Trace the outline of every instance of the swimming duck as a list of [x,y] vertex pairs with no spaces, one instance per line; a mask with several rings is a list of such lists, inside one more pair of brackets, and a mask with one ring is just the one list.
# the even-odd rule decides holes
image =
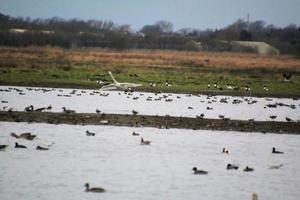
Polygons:
[[40,112],[41,112],[47,108],[43,107],[42,108],[38,108],[33,111]]
[[101,193],[105,192],[105,189],[100,187],[89,188],[89,184],[87,182],[84,186],[86,187],[86,190],[84,191],[89,192]]
[[37,135],[34,135],[28,132],[29,133],[23,133],[19,135],[16,134],[12,132],[11,135],[11,136],[20,139],[18,138],[23,139],[24,139],[32,141],[36,136]]
[[278,117],[275,115],[270,115],[271,120],[272,119],[276,119]]
[[150,145],[151,143],[151,141],[144,140],[142,136],[141,139],[141,143],[139,144],[144,145]]
[[16,142],[15,144],[15,148],[28,148],[24,145],[21,145]]
[[204,170],[198,170],[197,167],[193,167],[192,170],[193,170],[195,175],[198,174],[200,175],[201,174],[205,175],[209,173],[208,172]]
[[27,112],[33,111],[34,109],[33,105],[32,105],[25,107],[24,111],[25,110]]
[[87,137],[88,136],[95,136],[95,133],[91,132],[88,130],[86,132]]
[[223,147],[222,153],[230,154],[229,153],[229,151],[224,148]]
[[38,146],[37,145],[36,150],[49,150],[49,148]]
[[237,170],[239,167],[235,165],[231,164],[228,164],[227,166],[227,170],[233,170],[231,169]]
[[284,165],[282,164],[278,165],[273,165],[268,168],[270,169],[278,169],[282,167]]
[[137,111],[133,110],[132,111],[133,115],[137,115],[139,113]]
[[139,134],[135,132],[133,132],[132,135],[135,136],[139,136]]
[[247,166],[246,167],[243,171],[245,172],[249,172],[254,171],[254,169]]
[[287,122],[289,122],[294,121],[290,118],[287,117],[285,118]]
[[0,145],[0,151],[4,151],[8,146],[9,145]]
[[278,152],[274,146],[272,149],[272,153],[275,154],[283,154],[283,152],[279,151]]
[[64,113],[69,113],[67,114],[71,113],[75,113],[75,111],[73,110],[67,109],[64,107],[62,107]]

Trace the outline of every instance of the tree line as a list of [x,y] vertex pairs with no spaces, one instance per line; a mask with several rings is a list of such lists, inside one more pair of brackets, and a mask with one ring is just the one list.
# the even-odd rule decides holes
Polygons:
[[[234,41],[238,40],[247,41],[263,41],[268,43],[278,49],[283,54],[287,54],[300,55],[300,28],[292,24],[283,28],[272,25],[268,25],[262,21],[247,22],[241,19],[239,19],[233,23],[221,29],[215,29],[201,30],[193,28],[184,28],[174,31],[172,23],[167,21],[159,21],[151,25],[145,25],[139,31],[134,31],[129,24],[122,25],[118,25],[111,21],[97,20],[87,20],[73,19],[67,20],[57,17],[46,19],[39,18],[35,19],[19,17],[13,17],[6,15],[0,13],[0,45],[13,46],[47,45],[65,47],[63,48],[82,47],[94,47],[124,49],[169,49],[195,51],[201,50],[212,51],[234,51],[233,47],[226,43],[219,41]],[[244,51],[252,52],[251,49],[244,48]]]

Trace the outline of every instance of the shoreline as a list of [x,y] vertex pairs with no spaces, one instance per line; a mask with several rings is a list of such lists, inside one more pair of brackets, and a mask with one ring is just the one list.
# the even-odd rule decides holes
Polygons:
[[285,122],[263,121],[228,120],[214,119],[181,117],[163,116],[139,115],[109,114],[83,113],[69,113],[71,114],[64,113],[42,112],[18,112],[14,111],[10,112],[4,111],[0,111],[0,121],[11,122],[47,123],[54,124],[68,124],[91,125],[108,125],[117,126],[140,127],[173,128],[177,128],[199,130],[214,130],[227,131],[250,132],[272,133],[283,134],[300,134],[300,122]]
[[[136,88],[135,87],[134,92],[141,92],[162,93],[187,94],[199,95],[202,95],[223,96],[232,96],[243,97],[241,96],[264,98],[300,98],[300,93],[291,95],[291,94],[276,94],[268,93],[270,94],[264,93],[264,94],[252,92],[245,92],[227,91],[222,90],[224,91],[213,90],[215,91],[199,90],[198,92],[192,91],[180,91],[169,89],[162,90],[150,88]],[[97,87],[85,85],[67,84],[57,84],[53,85],[49,84],[37,83],[24,84],[16,83],[15,84],[10,82],[0,81],[0,86],[11,87],[29,87],[48,88],[52,88],[73,89],[77,89],[96,90],[100,90],[101,87]],[[120,90],[116,90],[114,91],[118,91]]]

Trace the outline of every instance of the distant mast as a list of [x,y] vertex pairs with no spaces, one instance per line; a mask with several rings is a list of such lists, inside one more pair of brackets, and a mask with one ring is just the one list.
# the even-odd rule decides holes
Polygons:
[[249,32],[249,20],[250,16],[248,12],[247,14],[247,32]]

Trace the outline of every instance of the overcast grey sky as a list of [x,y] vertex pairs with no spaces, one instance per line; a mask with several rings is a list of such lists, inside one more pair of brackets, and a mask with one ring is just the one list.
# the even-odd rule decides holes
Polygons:
[[73,18],[90,19],[98,19],[111,20],[119,25],[124,24],[130,24],[135,30],[139,30],[142,26],[152,24],[159,20],[166,20],[172,22],[175,30],[185,27],[189,27],[202,29],[213,28],[221,28],[230,24],[240,18],[246,20],[248,12],[250,15],[250,21],[262,20],[269,24],[282,27],[286,26],[292,23],[300,26],[300,0],[0,0],[0,12],[7,15],[16,16],[27,16],[33,18],[47,18],[55,16],[61,17],[67,19]]

